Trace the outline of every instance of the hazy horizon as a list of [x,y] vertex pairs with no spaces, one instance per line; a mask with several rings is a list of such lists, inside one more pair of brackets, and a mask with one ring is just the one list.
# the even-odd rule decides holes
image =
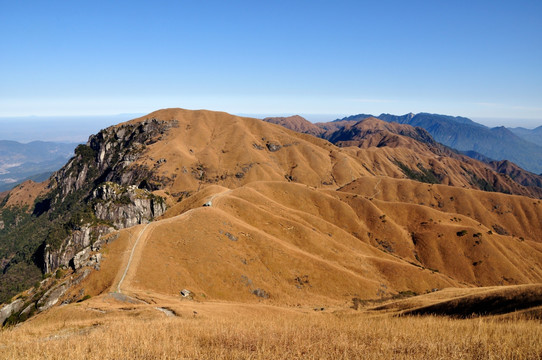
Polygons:
[[2,40],[2,52],[7,55],[0,58],[0,117],[36,115],[42,116],[144,113],[166,107],[204,108],[232,113],[270,114],[283,113],[322,114],[391,113],[396,114],[429,112],[483,119],[542,119],[542,45],[542,2],[497,2],[486,0],[475,2],[442,2],[424,1],[413,3],[396,0],[381,2],[350,1],[330,2],[198,2],[147,2],[138,0],[128,3],[98,0],[91,2],[46,2],[30,0],[22,2],[2,2],[0,14],[0,32],[5,35]]
[[[38,116],[0,117],[0,140],[9,140],[24,143],[35,141],[47,141],[69,143],[83,143],[87,141],[88,137],[104,128],[145,115],[145,113],[132,113],[130,114],[120,114],[85,116],[78,115],[66,116]],[[236,113],[235,115],[259,118],[299,115],[311,122],[326,122],[361,113],[369,113],[364,111],[353,114],[318,114],[296,113]],[[485,118],[469,118],[472,120],[489,127],[505,126],[509,128],[520,127],[531,129],[542,126],[542,120],[532,119],[507,119]],[[371,114],[377,116],[382,113]],[[405,115],[403,113],[392,115]]]

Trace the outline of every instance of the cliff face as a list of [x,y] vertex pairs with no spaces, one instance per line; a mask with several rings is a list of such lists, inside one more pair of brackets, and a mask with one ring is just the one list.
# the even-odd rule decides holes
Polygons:
[[131,165],[136,160],[148,145],[160,140],[161,136],[170,128],[177,124],[173,121],[168,122],[151,119],[135,124],[128,123],[105,129],[90,137],[86,145],[79,145],[75,151],[76,156],[69,161],[67,165],[53,175],[51,187],[57,190],[61,200],[65,200],[67,196],[77,191],[84,190],[89,191],[93,187],[109,181],[124,185],[142,185],[149,190],[154,190],[158,185],[152,188],[150,180],[151,174],[149,169]]
[[154,218],[163,214],[166,209],[165,203],[163,199],[154,195],[146,189],[140,189],[133,185],[126,187],[111,182],[107,182],[95,189],[92,194],[94,213],[98,219],[110,222],[116,229],[130,227],[139,224],[146,223]]
[[[151,192],[160,188],[163,180],[154,175],[152,169],[133,163],[144,153],[147,146],[160,140],[170,128],[177,125],[176,121],[162,121],[150,118],[139,122],[129,122],[105,129],[90,137],[87,143],[76,148],[74,157],[62,168],[52,175],[46,188],[36,200],[23,206],[10,205],[9,194],[0,202],[0,243],[11,246],[0,246],[0,303],[5,302],[14,295],[38,282],[42,273],[71,274],[72,279],[59,285],[52,281],[41,281],[38,287],[34,286],[23,304],[18,300],[2,309],[0,323],[18,321],[53,306],[70,286],[88,275],[91,267],[99,271],[101,258],[99,251],[103,244],[113,241],[116,237],[112,231],[148,222],[165,212],[166,204],[163,198]],[[9,289],[3,285],[16,282],[17,286]]]
[[149,191],[158,188],[158,180],[153,178],[150,170],[139,166],[132,166],[133,161],[137,160],[147,145],[157,141],[175,123],[150,119],[137,124],[128,123],[103,130],[89,138],[88,144],[78,146],[75,151],[76,156],[69,161],[67,165],[53,175],[49,186],[51,190],[46,197],[36,206],[35,214],[47,213],[49,217],[57,215],[56,224],[68,231],[63,238],[63,231],[50,231],[43,253],[43,272],[51,272],[61,266],[73,266],[73,260],[78,253],[87,249],[104,235],[114,230],[149,222],[166,211],[165,200]]
[[75,267],[75,263],[74,260],[81,251],[85,251],[91,247],[96,241],[101,239],[102,236],[115,230],[114,228],[107,226],[92,226],[86,225],[77,230],[74,230],[67,238],[63,239],[62,243],[59,248],[55,249],[49,244],[45,245],[44,256],[43,262],[44,266],[43,271],[46,273],[50,273],[62,266],[66,267],[71,266]]

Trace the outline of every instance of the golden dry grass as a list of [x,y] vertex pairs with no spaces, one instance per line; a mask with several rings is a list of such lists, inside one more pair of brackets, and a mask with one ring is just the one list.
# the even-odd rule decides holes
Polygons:
[[[514,205],[524,207],[524,215],[495,217],[485,225],[478,221],[476,213],[491,204],[480,204],[472,200],[479,192],[443,187],[430,187],[435,196],[448,199],[466,192],[464,208],[454,202],[457,209],[448,212],[425,205],[414,204],[407,199],[397,202],[380,199],[369,200],[362,194],[383,189],[388,195],[394,188],[391,179],[381,178],[380,182],[367,179],[358,190],[346,191],[318,190],[304,185],[281,182],[255,182],[230,190],[220,186],[210,186],[174,206],[159,220],[149,225],[134,252],[133,260],[123,285],[123,291],[174,296],[183,288],[190,289],[199,301],[229,301],[255,303],[263,300],[252,292],[262,288],[269,296],[265,303],[284,306],[306,305],[349,306],[353,297],[365,300],[388,298],[406,290],[422,294],[437,289],[510,284],[536,284],[542,279],[540,244],[528,238],[523,241],[513,237],[487,233],[491,224],[496,223],[512,228],[516,223],[531,227],[534,235],[539,233],[542,207],[526,198],[501,195],[493,200],[501,198],[517,200]],[[104,260],[100,271],[94,271],[87,279],[72,290],[71,294],[85,293],[94,296],[114,290],[124,271],[135,240],[143,227],[120,230],[118,239],[103,249]],[[405,192],[429,193],[427,184],[416,186],[410,181],[396,181]],[[466,236],[456,235],[462,229],[469,230]],[[212,207],[200,206],[212,198]]]
[[27,180],[16,187],[9,192],[9,198],[6,203],[6,207],[17,206],[27,206],[31,207],[37,197],[43,194],[47,191],[47,181],[39,183],[34,182],[30,180]]
[[[392,317],[399,312],[443,303],[453,309],[486,299],[485,292],[503,289],[472,289],[467,287],[487,285],[540,283],[542,278],[541,207],[539,200],[387,178],[403,176],[392,159],[426,163],[415,152],[392,149],[340,149],[324,141],[258,121],[208,112],[188,112],[174,109],[157,113],[164,121],[179,117],[179,122],[163,140],[150,145],[139,163],[153,168],[154,173],[172,179],[161,195],[202,188],[178,204],[174,196],[167,198],[171,206],[166,215],[149,225],[120,230],[118,239],[104,248],[101,269],[70,290],[65,299],[81,293],[94,296],[89,301],[51,308],[17,327],[0,332],[0,358],[13,359],[218,359],[229,358],[278,359],[309,358],[349,359],[354,358],[395,359],[538,359],[542,358],[542,327],[535,309],[520,316],[460,320],[441,317]],[[449,289],[386,305],[380,300],[408,290],[423,293],[452,286],[463,289]],[[147,302],[119,301],[120,295],[113,296],[133,249],[134,255],[121,292]],[[381,311],[354,311],[349,308],[353,299],[378,301]],[[540,294],[539,287],[532,285],[524,288],[505,288],[505,293]],[[196,301],[180,301],[178,293],[183,287],[192,290]],[[180,316],[169,318],[155,307],[167,307]],[[267,144],[283,144],[279,152],[266,151]],[[493,234],[495,224],[507,229],[508,235]],[[262,288],[270,297],[264,299],[254,293]],[[461,179],[452,178],[448,183],[464,185]],[[326,311],[313,311],[311,306],[325,307]],[[204,169],[199,181],[194,172]],[[201,206],[212,198],[212,207]],[[156,158],[168,159],[158,166]],[[141,232],[137,248],[132,247]]]
[[36,324],[29,323],[0,333],[0,359],[236,359],[240,358],[257,359],[393,359],[540,359],[542,355],[542,326],[538,321],[477,319],[459,320],[431,317],[407,317],[395,318],[386,316],[372,317],[366,314],[346,311],[333,313],[269,309],[263,306],[244,307],[240,306],[194,316],[187,312],[179,311],[181,317],[169,318],[157,311],[134,310],[111,314],[94,314],[85,320],[71,320],[61,316]]

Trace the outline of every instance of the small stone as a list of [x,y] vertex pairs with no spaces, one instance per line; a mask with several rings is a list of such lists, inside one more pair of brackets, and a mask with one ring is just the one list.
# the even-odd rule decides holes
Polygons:
[[267,143],[266,145],[269,151],[271,152],[275,152],[281,149],[281,145],[273,143]]
[[269,295],[265,290],[257,288],[253,290],[252,293],[253,294],[259,297],[264,298],[269,298]]
[[232,234],[228,232],[224,232],[226,233],[224,235],[230,239],[232,241],[237,241],[238,239],[237,237]]

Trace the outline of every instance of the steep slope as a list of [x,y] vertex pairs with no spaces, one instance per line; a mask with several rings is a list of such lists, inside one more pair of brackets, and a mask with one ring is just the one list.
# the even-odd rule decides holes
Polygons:
[[[170,109],[149,114],[146,118],[154,118],[160,121],[175,121],[175,125],[165,134],[164,140],[147,146],[145,152],[131,167],[144,167],[153,173],[154,179],[174,197],[191,192],[207,184],[218,184],[232,188],[254,181],[270,180],[275,181],[295,181],[314,186],[339,186],[367,173],[358,160],[326,141],[310,136],[287,130],[280,126],[266,123],[256,119],[237,117],[225,113],[205,111],[192,111],[177,109]],[[134,125],[145,118],[133,120]]]
[[525,186],[534,186],[542,188],[542,175],[537,175],[524,170],[515,164],[507,160],[501,161],[491,161],[487,163],[496,171],[501,174],[504,174],[509,176],[515,181]]
[[156,112],[142,118],[108,128],[90,137],[87,144],[76,147],[76,156],[51,177],[46,190],[38,199],[38,193],[25,199],[28,209],[17,206],[9,200],[17,191],[4,198],[0,211],[3,226],[0,230],[0,259],[2,266],[0,299],[4,300],[38,280],[40,271],[52,272],[59,267],[74,267],[74,261],[88,260],[95,243],[107,233],[116,229],[150,221],[163,212],[167,204],[172,204],[211,184],[219,184],[233,188],[255,180],[296,181],[315,186],[341,186],[367,172],[357,160],[324,140],[289,131],[283,128],[254,119],[236,117],[224,113],[171,109]]
[[[417,128],[396,124],[387,123],[375,118],[371,117],[353,124],[348,122],[340,131],[336,131],[330,134],[326,134],[326,139],[331,142],[340,146],[356,146],[364,148],[386,146],[399,146],[414,145],[413,141],[406,141],[407,138],[426,144],[434,146],[437,144],[427,132],[421,128]],[[372,136],[378,133],[378,136]]]
[[28,180],[17,186],[8,193],[6,193],[6,201],[4,207],[32,207],[36,198],[45,193],[47,189],[47,183],[45,182],[38,183]]
[[[206,188],[211,192],[207,195],[196,193],[171,209],[165,216],[169,217],[177,214],[190,213],[190,233],[196,233],[198,223],[203,224],[202,233],[193,239],[198,241],[191,246],[202,246],[204,238],[215,239],[209,247],[217,249],[221,244],[214,241],[231,240],[226,233],[237,239],[234,243],[238,243],[241,233],[248,234],[255,228],[265,233],[281,245],[283,241],[301,246],[300,238],[305,238],[304,230],[293,231],[293,238],[284,238],[283,230],[291,227],[302,221],[293,219],[300,218],[297,214],[282,215],[278,221],[271,221],[273,214],[280,214],[282,207],[269,209],[267,207],[283,198],[291,207],[305,211],[316,202],[319,209],[341,208],[340,203],[323,205],[319,204],[321,196],[297,185],[288,185],[287,180],[295,180],[300,183],[317,187],[328,187],[320,181],[314,181],[310,174],[316,174],[316,178],[325,176],[329,173],[333,174],[332,179],[340,177],[340,173],[359,171],[354,177],[362,179],[376,179],[372,177],[359,177],[370,172],[365,168],[370,167],[385,175],[402,171],[397,165],[397,159],[404,159],[405,155],[410,156],[421,152],[422,145],[412,138],[423,140],[428,144],[435,144],[422,130],[396,124],[388,124],[378,120],[373,120],[361,124],[359,130],[372,130],[387,131],[389,136],[394,136],[400,139],[397,149],[393,147],[365,149],[344,149],[339,153],[345,153],[343,160],[339,161],[329,156],[330,145],[314,138],[298,137],[298,140],[291,140],[291,136],[301,136],[275,127],[270,127],[254,120],[226,116],[225,114],[205,112],[190,112],[178,110],[168,110],[148,115],[163,121],[176,118],[178,126],[171,129],[163,142],[149,145],[145,154],[137,161],[148,167],[154,166],[156,175],[163,179],[170,177],[175,179],[165,182],[168,192],[174,194],[184,194],[212,184],[223,186],[223,188]],[[393,231],[400,231],[394,235],[382,230],[378,227],[370,228],[366,225],[356,224],[356,219],[349,220],[345,214],[317,220],[317,224],[322,221],[331,226],[338,226],[343,230],[350,222],[352,227],[347,233],[355,233],[359,235],[350,241],[358,241],[386,251],[386,242],[378,243],[383,238],[404,239],[400,242],[390,244],[406,261],[417,262],[411,247],[412,239],[409,233],[403,233],[400,228]],[[238,296],[251,297],[251,292],[245,292],[247,286],[234,278],[230,280],[237,285],[237,290],[222,290],[221,296],[231,291]],[[174,225],[175,221],[167,221],[167,228],[177,228],[169,235],[157,238],[169,238],[176,232],[182,232],[185,225]],[[334,173],[344,161],[348,159],[351,165],[363,160],[362,167],[353,165],[347,170]],[[254,192],[255,180],[272,180],[281,182],[259,183],[257,189],[265,194],[264,200],[259,200],[261,195]],[[455,239],[457,231],[456,225],[453,221],[447,232],[447,238]],[[215,224],[231,224],[220,230],[207,225],[213,217],[218,217]],[[528,278],[519,275],[525,269],[513,271],[506,266],[504,272],[510,271],[523,281],[529,281]],[[333,186],[351,183],[352,175],[341,181],[330,181]],[[482,284],[492,284],[502,279],[497,273],[490,280],[484,279]],[[482,229],[477,229],[475,233],[490,231],[492,225],[502,223],[496,219],[493,224],[489,224]],[[149,267],[141,271],[141,275],[154,273],[159,277],[160,272],[152,271]],[[426,152],[428,159],[423,159],[417,154],[417,159],[426,163],[435,154]],[[461,281],[477,282],[482,281],[462,275]],[[300,172],[293,172],[286,177],[283,173],[294,166]],[[197,289],[210,282],[210,277],[201,283],[192,285]],[[435,284],[427,284],[427,279],[419,280],[414,282],[426,284],[425,291]],[[405,290],[396,285],[387,284],[394,292]],[[205,251],[206,246],[202,249],[184,250],[182,254],[189,254],[193,251]],[[160,240],[153,241],[152,249],[159,249]],[[369,248],[359,251],[365,256],[372,254]],[[376,208],[372,211],[379,214],[372,217],[379,218],[382,214],[382,210]],[[280,147],[277,151],[278,145],[299,142],[294,146]],[[257,270],[258,276],[252,275],[248,279],[262,277],[262,270]],[[406,151],[404,147],[408,148],[416,144],[421,148]],[[202,290],[214,296],[218,295],[208,288]],[[160,284],[159,278],[152,278],[151,284]],[[234,143],[226,140],[234,137],[241,140]],[[268,219],[269,226],[263,226],[262,219]],[[333,258],[337,261],[347,255],[342,254]],[[321,152],[320,147],[326,149],[320,157],[314,155]],[[209,203],[211,207],[199,208],[203,203]],[[522,226],[529,227],[529,222],[523,219]],[[456,259],[463,269],[464,259]],[[526,236],[521,232],[517,232],[518,227],[514,227],[511,231]],[[323,238],[327,240],[332,231],[328,231]],[[210,262],[221,263],[221,259],[215,258]],[[202,220],[193,220],[200,212]],[[216,208],[229,214],[213,212]],[[496,261],[502,260],[503,255],[495,256]],[[523,252],[530,253],[532,249],[526,247]],[[382,281],[382,275],[376,275],[377,281]],[[176,172],[182,174],[175,177],[169,175]],[[220,257],[231,249],[223,249]],[[189,258],[200,259],[200,255],[194,255]],[[220,130],[216,129],[216,124],[220,120]],[[276,269],[287,266],[282,262]],[[318,229],[313,220],[311,228]],[[302,198],[302,203],[291,204]],[[368,233],[376,234],[373,238],[369,238]],[[267,167],[272,160],[273,169]],[[324,243],[317,248],[321,249],[326,247]],[[179,238],[185,239],[189,238],[188,234]],[[374,289],[364,295],[369,297]],[[360,216],[365,222],[368,216]],[[472,195],[455,194],[459,197]],[[163,253],[168,253],[174,250],[171,248]],[[451,278],[458,275],[450,272]],[[536,223],[538,216],[531,219]],[[189,268],[198,267],[193,263]],[[259,173],[253,177],[252,171]],[[262,215],[257,215],[259,211],[264,211]],[[264,283],[268,283],[271,279],[265,279]],[[401,282],[405,279],[392,279]],[[310,245],[311,251],[304,251],[308,253],[314,251]],[[282,279],[282,282],[288,283],[287,279]],[[231,161],[232,154],[236,162]],[[456,159],[447,159],[450,163]],[[423,291],[417,286],[416,291]],[[368,202],[361,208],[369,206]],[[444,216],[436,214],[435,218]],[[470,269],[474,266],[471,260]],[[329,254],[320,258],[328,258]],[[268,144],[274,144],[271,149]],[[462,163],[458,166],[468,166]],[[404,214],[410,214],[407,209]],[[208,262],[202,262],[203,267]],[[230,300],[235,297],[225,297]],[[307,153],[313,154],[308,158]],[[269,156],[275,157],[270,161]],[[316,149],[310,145],[317,145]],[[253,215],[257,219],[250,219]],[[269,239],[262,243],[269,243]],[[244,274],[237,274],[239,278]],[[241,153],[238,148],[244,149]],[[376,224],[382,223],[379,219]],[[409,136],[395,134],[401,133]],[[177,269],[174,265],[171,269]],[[140,275],[134,278],[140,279]],[[202,268],[199,272],[204,273]],[[181,286],[179,282],[176,287]]]
[[[145,189],[128,188],[134,178],[147,176],[146,172],[137,167],[128,169],[128,165],[137,157],[145,143],[156,141],[168,124],[150,121],[136,126],[131,125],[105,130],[91,137],[86,145],[80,145],[76,148],[74,157],[46,183],[32,186],[24,184],[11,191],[0,204],[0,263],[2,270],[0,277],[0,301],[4,301],[16,293],[29,287],[41,278],[42,272],[51,272],[60,266],[66,267],[72,264],[78,253],[98,242],[101,236],[117,227],[131,226],[135,223],[148,221],[165,210],[165,205],[160,198]],[[25,191],[26,188],[36,188],[40,191]],[[88,260],[88,251],[80,254]],[[103,184],[106,191],[99,190]],[[110,180],[118,181],[115,186]]]
[[[403,146],[422,154],[430,152],[440,157],[446,157],[464,163],[456,168],[458,172],[465,171],[470,177],[470,184],[479,189],[540,197],[542,193],[538,188],[542,188],[542,177],[524,170],[515,164],[507,160],[501,161],[489,161],[485,163],[474,161],[438,143],[423,128],[395,123],[385,123],[375,118],[369,118],[354,124],[349,124],[339,131],[335,132],[328,140],[340,146],[357,146],[363,148],[388,146],[393,147]],[[507,181],[497,174],[507,175],[518,184],[530,188],[527,190],[513,185],[511,189],[507,186],[501,184]],[[444,175],[436,172],[437,177]],[[487,169],[495,170],[496,174]]]

